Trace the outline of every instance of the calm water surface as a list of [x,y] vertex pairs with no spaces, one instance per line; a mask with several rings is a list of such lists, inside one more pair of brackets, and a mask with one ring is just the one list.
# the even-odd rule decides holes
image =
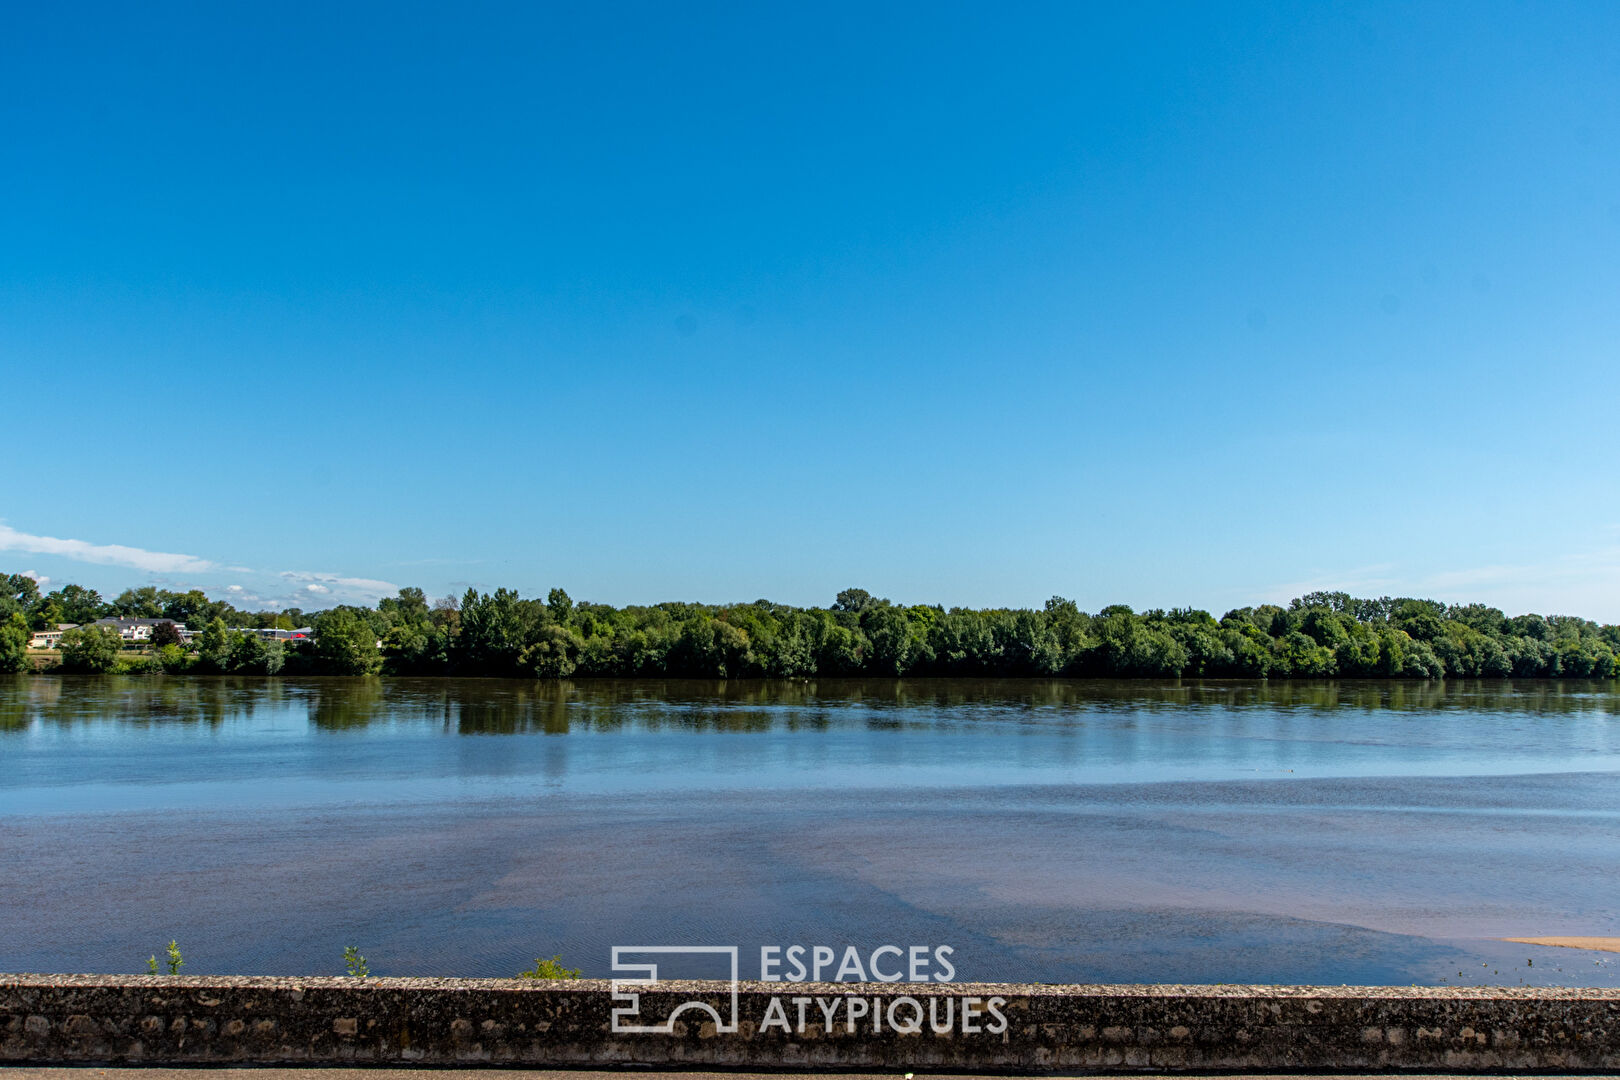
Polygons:
[[173,936],[194,972],[337,973],[344,944],[359,945],[377,974],[508,975],[543,954],[606,976],[613,944],[759,944],[952,944],[960,979],[1616,985],[1620,956],[1504,944],[1495,938],[1554,934],[1620,936],[1620,696],[1612,683],[1353,683],[918,681],[764,683],[44,678],[2,677],[0,693],[0,971],[137,970]]

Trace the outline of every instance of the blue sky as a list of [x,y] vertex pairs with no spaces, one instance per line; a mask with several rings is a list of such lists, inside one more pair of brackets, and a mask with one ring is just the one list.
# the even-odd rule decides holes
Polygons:
[[14,462],[0,480],[0,566],[110,589],[151,582],[310,608],[415,583],[434,594],[503,584],[613,603],[684,599],[823,603],[848,584],[908,602],[1026,606],[1058,592],[1085,605],[1230,607],[1335,586],[1620,620],[1620,355],[1620,5],[1479,4],[813,5],[10,5],[0,17],[0,376]]

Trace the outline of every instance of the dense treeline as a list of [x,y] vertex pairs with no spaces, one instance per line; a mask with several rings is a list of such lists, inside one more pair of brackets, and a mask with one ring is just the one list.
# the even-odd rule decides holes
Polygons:
[[293,629],[307,624],[310,617],[297,607],[278,612],[238,610],[226,601],[211,600],[202,590],[176,592],[149,586],[126,589],[114,600],[106,602],[98,592],[72,583],[44,594],[33,579],[20,574],[0,575],[0,622],[16,612],[22,614],[31,629],[46,629],[59,624],[87,624],[104,617],[163,618],[194,628],[204,627],[217,617],[231,627],[248,627]]
[[312,615],[313,643],[287,646],[236,632],[231,627],[293,625],[307,617],[296,609],[247,617],[198,593],[128,590],[109,604],[75,585],[42,596],[27,577],[0,577],[0,665],[19,671],[28,628],[117,614],[173,618],[205,630],[186,647],[170,640],[139,659],[118,655],[116,645],[85,632],[63,642],[63,665],[69,669],[324,674],[444,674],[525,677],[655,676],[717,678],[934,675],[992,676],[1481,677],[1617,677],[1620,629],[1569,616],[1507,615],[1494,608],[1407,598],[1358,599],[1343,593],[1313,593],[1288,604],[1239,608],[1218,619],[1197,609],[1135,611],[1120,604],[1087,614],[1071,601],[1054,596],[1042,609],[971,609],[897,605],[856,588],[843,591],[829,608],[797,608],[765,601],[732,605],[674,603],[618,608],[574,601],[559,588],[540,601],[504,589],[429,602],[421,590],[407,588],[373,608],[342,606]]

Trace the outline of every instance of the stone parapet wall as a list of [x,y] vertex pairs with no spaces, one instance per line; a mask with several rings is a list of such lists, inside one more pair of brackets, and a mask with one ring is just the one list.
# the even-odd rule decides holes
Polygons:
[[[1382,1069],[1620,1071],[1620,990],[1216,986],[1055,986],[1000,984],[738,984],[735,1015],[729,983],[665,982],[641,989],[638,1003],[615,1002],[608,982],[443,979],[0,975],[0,1061],[12,1064],[364,1064],[724,1067],[756,1069],[925,1070],[1026,1072],[1227,1070],[1270,1071]],[[615,1032],[615,1006],[620,1027],[669,1025],[666,1033]]]

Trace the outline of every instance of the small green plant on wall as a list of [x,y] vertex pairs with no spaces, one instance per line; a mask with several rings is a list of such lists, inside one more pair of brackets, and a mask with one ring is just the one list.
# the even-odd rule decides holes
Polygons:
[[[166,949],[167,965],[167,975],[177,975],[184,962],[176,940],[171,940]],[[148,973],[154,975],[159,974],[159,962],[155,954],[148,958],[147,963]]]
[[555,979],[568,980],[580,978],[580,970],[563,967],[560,960],[560,954],[548,959],[537,958],[533,969],[519,972],[517,977],[527,979]]
[[355,946],[345,946],[343,953],[343,960],[349,976],[359,979],[366,978],[369,974],[369,969],[365,959]]

